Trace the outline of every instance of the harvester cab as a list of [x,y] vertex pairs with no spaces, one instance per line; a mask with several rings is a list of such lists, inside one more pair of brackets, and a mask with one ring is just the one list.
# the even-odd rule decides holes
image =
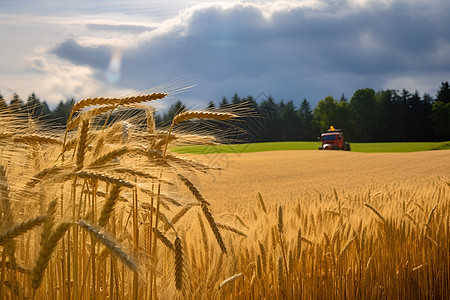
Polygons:
[[343,133],[341,129],[336,129],[332,126],[330,126],[330,127],[327,131],[322,133],[319,139],[322,145],[319,149],[320,150],[342,150],[349,151],[351,150],[350,145],[350,144],[345,141]]

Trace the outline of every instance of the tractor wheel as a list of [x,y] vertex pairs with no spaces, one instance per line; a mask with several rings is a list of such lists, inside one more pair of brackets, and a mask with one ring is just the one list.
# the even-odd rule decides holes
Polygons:
[[346,142],[345,142],[343,150],[347,151],[351,151],[350,144]]
[[331,148],[334,150],[339,150],[339,147],[336,145],[335,145]]

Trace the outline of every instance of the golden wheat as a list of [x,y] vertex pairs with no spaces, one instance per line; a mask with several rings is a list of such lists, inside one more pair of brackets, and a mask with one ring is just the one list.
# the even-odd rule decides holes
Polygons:
[[113,236],[104,231],[101,227],[96,226],[85,220],[80,220],[76,223],[81,227],[93,235],[97,241],[101,242],[105,246],[117,257],[127,266],[132,270],[136,272],[140,271],[139,270],[139,266],[132,255],[126,253],[120,243],[115,240]]
[[38,216],[22,222],[12,227],[0,234],[0,246],[3,246],[17,237],[23,234],[37,226],[38,226],[49,220],[49,216],[45,215],[41,216]]
[[173,120],[172,123],[174,125],[178,124],[178,123],[193,119],[200,119],[221,120],[228,120],[233,118],[237,118],[237,115],[235,115],[231,113],[227,113],[203,111],[185,111],[176,115]]
[[[152,108],[125,103],[128,99],[94,104],[97,100],[82,101],[66,131],[78,127],[78,133],[69,132],[67,144],[37,139],[44,136],[61,142],[64,132],[40,131],[39,123],[32,120],[21,126],[19,119],[0,117],[0,158],[0,294],[6,298],[100,299],[286,299],[449,298],[450,261],[448,257],[450,233],[450,187],[446,176],[448,168],[448,152],[388,155],[353,153],[336,159],[337,153],[297,152],[242,154],[227,157],[231,171],[221,168],[221,177],[203,175],[214,168],[198,161],[216,161],[225,158],[218,155],[182,158],[170,150],[175,145],[213,141],[211,135],[199,136],[199,132],[183,134],[194,122],[179,123],[196,118],[223,120],[234,117],[198,111],[180,113],[173,121],[170,131],[157,129]],[[413,169],[408,169],[408,178],[383,170],[378,172],[376,166],[387,160],[401,170],[406,160],[420,169],[420,181]],[[108,122],[99,125],[95,116],[109,111],[123,105]],[[365,173],[352,166],[364,165]],[[340,175],[329,169],[329,165],[335,166]],[[41,217],[25,220],[37,214]],[[18,148],[12,141],[22,143]],[[55,159],[63,153],[63,160]]]
[[161,99],[165,98],[169,94],[163,93],[151,93],[153,94],[133,96],[122,98],[107,98],[103,97],[87,98],[80,101],[75,104],[72,109],[72,113],[78,111],[83,108],[90,106],[99,105],[118,105],[133,104]]
[[64,222],[57,226],[54,232],[50,235],[46,241],[42,246],[36,262],[35,266],[31,274],[32,287],[35,291],[40,286],[43,279],[44,273],[48,265],[50,258],[56,247],[58,243],[65,234],[72,224],[73,223]]

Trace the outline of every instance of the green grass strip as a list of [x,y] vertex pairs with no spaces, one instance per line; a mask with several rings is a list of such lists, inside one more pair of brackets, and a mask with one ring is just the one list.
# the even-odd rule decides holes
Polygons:
[[[193,145],[173,147],[171,150],[178,153],[191,153],[198,154],[221,153],[244,153],[269,151],[292,150],[317,150],[321,143],[317,142],[265,142],[263,143],[237,144],[231,144],[216,146]],[[384,143],[350,143],[353,152],[376,153],[398,153],[424,151],[435,150],[445,150],[450,149],[450,142],[388,142]]]

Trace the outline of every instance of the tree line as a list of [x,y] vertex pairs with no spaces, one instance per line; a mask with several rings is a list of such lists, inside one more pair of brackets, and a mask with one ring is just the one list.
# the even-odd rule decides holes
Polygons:
[[[448,82],[443,82],[440,87],[435,98],[425,93],[422,97],[417,90],[413,93],[406,90],[399,91],[390,89],[377,91],[367,88],[356,90],[349,101],[343,94],[338,100],[328,95],[318,103],[313,109],[307,99],[303,99],[297,108],[292,100],[276,102],[270,95],[257,102],[253,96],[241,98],[235,93],[229,101],[225,96],[218,105],[211,101],[208,106],[209,109],[226,108],[230,105],[247,103],[260,114],[262,118],[244,118],[246,122],[242,123],[249,133],[248,138],[255,142],[276,141],[299,141],[316,140],[320,133],[326,130],[332,125],[343,130],[347,140],[357,142],[383,142],[446,141],[450,140],[450,90]],[[178,101],[160,118],[164,121],[169,122],[175,113],[185,107]]]
[[[224,109],[234,105],[246,105],[252,110],[258,113],[258,116],[245,116],[234,125],[244,128],[247,133],[245,138],[253,142],[274,141],[299,141],[316,140],[318,135],[332,125],[343,130],[347,140],[355,142],[430,141],[445,141],[450,140],[450,88],[448,82],[442,82],[435,98],[427,94],[420,95],[417,90],[412,93],[404,89],[400,91],[390,89],[377,91],[369,88],[357,89],[348,101],[344,94],[338,99],[328,96],[318,102],[317,106],[312,108],[308,100],[304,98],[297,108],[293,100],[286,101],[282,100],[277,102],[272,96],[266,96],[257,100],[252,96],[240,97],[235,93],[229,100],[225,97],[217,104],[211,100],[207,108],[211,110],[218,109]],[[8,105],[0,94],[0,107],[10,107],[12,111],[26,109],[30,115],[44,119],[50,119],[64,125],[75,101],[71,99],[59,103],[54,110],[50,110],[46,102],[41,102],[33,92],[24,103],[16,93]],[[170,123],[174,115],[185,107],[179,99],[164,113],[156,114],[156,120],[160,123]]]
[[43,103],[33,92],[24,102],[16,92],[8,105],[1,93],[0,96],[0,111],[5,108],[9,108],[9,111],[13,112],[17,112],[26,113],[30,116],[34,118],[51,121],[61,125],[66,125],[66,123],[75,101],[73,98],[68,99],[65,101],[60,101],[56,107],[52,111],[44,100]]

